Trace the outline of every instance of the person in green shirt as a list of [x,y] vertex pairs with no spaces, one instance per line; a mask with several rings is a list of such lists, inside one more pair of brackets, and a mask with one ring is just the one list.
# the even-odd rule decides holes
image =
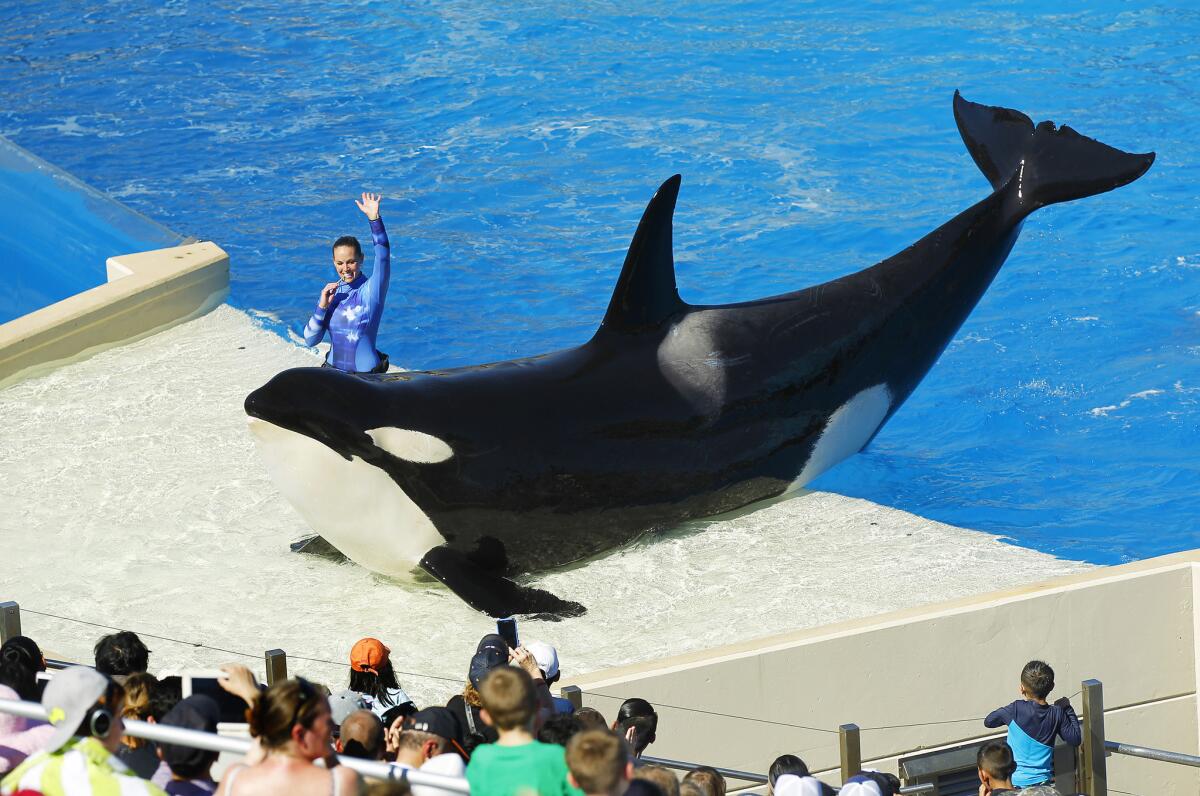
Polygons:
[[472,796],[582,796],[582,792],[568,784],[564,747],[539,742],[534,738],[533,727],[538,708],[533,680],[527,671],[507,665],[493,669],[481,683],[479,691],[483,705],[481,716],[483,721],[497,730],[499,738],[495,743],[478,746],[472,754],[466,773]]

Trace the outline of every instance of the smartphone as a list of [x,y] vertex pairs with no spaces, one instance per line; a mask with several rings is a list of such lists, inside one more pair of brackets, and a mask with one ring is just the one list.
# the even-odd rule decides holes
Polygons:
[[225,675],[218,670],[185,672],[181,674],[181,695],[185,698],[194,694],[203,694],[213,699],[217,704],[219,711],[219,723],[224,724],[245,724],[248,706],[243,699],[228,692],[221,687],[219,679]]
[[514,617],[508,617],[497,620],[497,632],[507,643],[510,649],[516,649],[519,645],[519,641],[517,631],[516,621]]

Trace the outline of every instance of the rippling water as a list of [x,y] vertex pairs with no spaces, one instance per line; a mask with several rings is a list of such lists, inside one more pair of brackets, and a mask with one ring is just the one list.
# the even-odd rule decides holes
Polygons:
[[1117,192],[1043,210],[1030,219],[1004,271],[924,383],[865,452],[818,480],[813,486],[1008,537],[1024,547],[1103,564],[1200,546],[1196,492],[1200,491],[1200,226],[1195,223],[1199,169],[1200,12],[1191,8],[1106,1],[1065,13],[1034,2],[984,3],[947,11],[940,4],[728,3],[439,3],[5,2],[0,37],[0,133],[175,230],[217,240],[233,257],[231,302],[282,335],[302,324],[330,272],[326,246],[335,235],[367,231],[349,197],[364,189],[382,191],[397,265],[380,343],[395,363],[411,368],[468,364],[546,351],[582,342],[598,324],[643,205],[665,176],[684,174],[674,239],[681,294],[693,303],[737,301],[790,290],[847,273],[891,255],[989,190],[960,142],[950,111],[952,93],[1054,119],[1120,148],[1160,153],[1147,177]]

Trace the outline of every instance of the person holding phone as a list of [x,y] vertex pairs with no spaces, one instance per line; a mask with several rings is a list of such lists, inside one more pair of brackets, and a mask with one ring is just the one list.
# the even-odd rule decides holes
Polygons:
[[389,368],[388,357],[376,350],[376,338],[390,279],[390,245],[379,211],[382,195],[363,192],[356,205],[368,217],[376,260],[369,278],[362,273],[363,252],[358,240],[352,236],[341,236],[332,245],[333,264],[339,279],[322,287],[316,309],[304,328],[303,335],[306,345],[315,347],[328,331],[331,341],[331,349],[324,365],[352,373],[385,373]]

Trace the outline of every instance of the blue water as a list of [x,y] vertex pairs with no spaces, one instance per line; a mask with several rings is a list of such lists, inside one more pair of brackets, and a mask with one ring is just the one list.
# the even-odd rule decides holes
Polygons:
[[380,347],[408,368],[460,365],[542,352],[583,342],[600,319],[643,205],[663,178],[683,173],[675,240],[681,294],[692,302],[728,302],[788,291],[860,268],[896,252],[989,191],[960,142],[951,114],[951,93],[1065,123],[1115,146],[1160,155],[1147,177],[1117,192],[1043,210],[1031,218],[1004,271],[924,383],[867,450],[813,484],[953,523],[1005,534],[1019,544],[1093,562],[1116,562],[1199,546],[1200,338],[1200,167],[1200,10],[1102,0],[1065,13],[1044,2],[971,3],[969,8],[893,3],[635,3],[87,2],[2,0],[0,133],[174,229],[218,241],[233,257],[231,303],[264,314],[281,333],[305,322],[330,271],[327,244],[339,234],[368,232],[350,197],[363,190],[381,191],[397,265]]
[[176,245],[181,237],[33,156],[0,137],[0,229],[0,285],[0,324],[107,282],[106,260],[112,256]]

